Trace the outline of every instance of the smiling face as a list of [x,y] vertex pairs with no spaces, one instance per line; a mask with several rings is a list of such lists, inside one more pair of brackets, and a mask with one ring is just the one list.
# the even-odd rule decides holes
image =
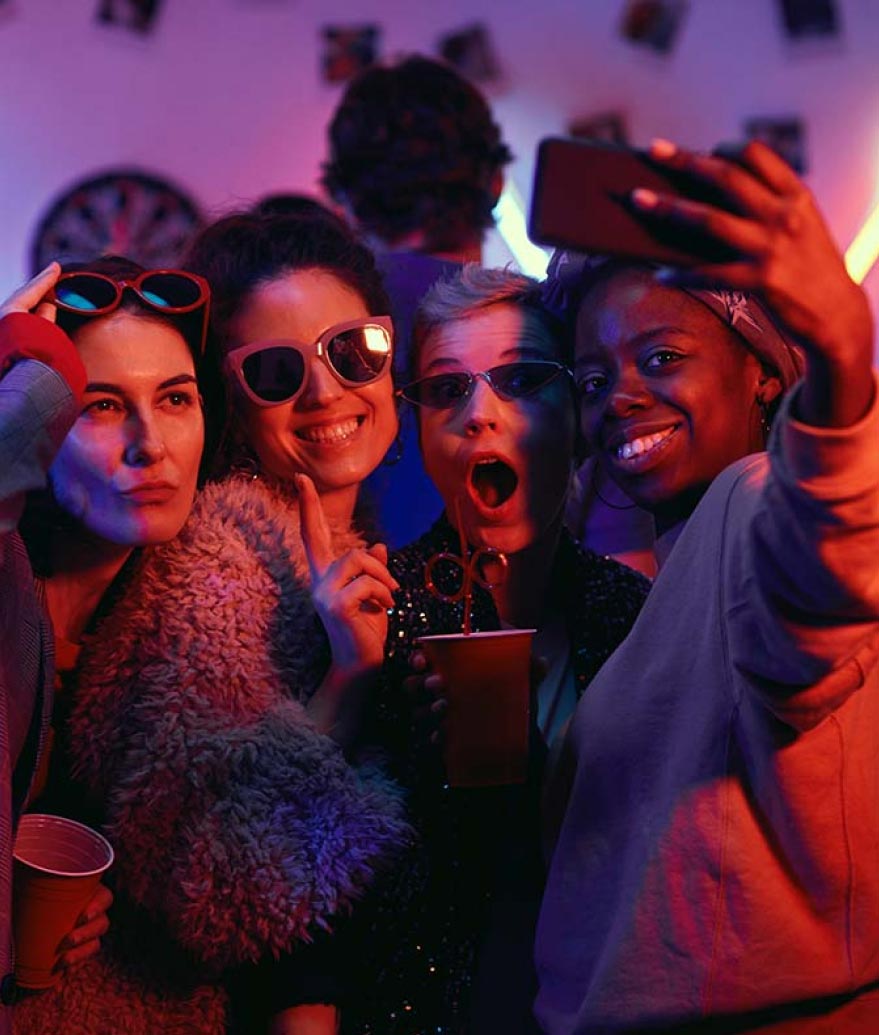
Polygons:
[[768,403],[781,388],[776,380],[766,376],[754,355],[705,305],[682,291],[657,285],[649,272],[628,270],[601,281],[584,297],[577,322],[575,372],[583,434],[614,479],[637,504],[651,511],[666,525],[688,515],[713,479],[730,463],[763,447],[758,398]]
[[75,343],[86,369],[88,382],[81,411],[49,471],[56,502],[94,536],[122,545],[141,546],[167,541],[176,535],[191,510],[204,438],[204,427],[192,356],[182,336],[173,327],[138,314],[119,309],[112,315],[86,322],[75,336]]
[[[576,420],[569,377],[561,375],[528,397],[504,401],[479,377],[470,396],[456,407],[445,409],[418,408],[421,445],[426,468],[444,500],[447,515],[454,522],[458,505],[469,541],[476,546],[490,546],[510,554],[523,550],[557,527],[572,470]],[[559,347],[534,314],[512,303],[497,303],[443,325],[428,336],[420,348],[418,378],[454,371],[479,372],[520,360],[561,360]]]
[[[310,475],[320,494],[339,492],[351,496],[351,508],[358,486],[379,464],[398,432],[390,367],[376,380],[359,388],[346,387],[337,380],[322,359],[312,352],[306,361],[305,384],[299,395],[291,402],[269,407],[258,406],[238,392],[236,404],[244,436],[265,470],[287,481],[297,472]],[[311,345],[329,327],[370,316],[365,302],[357,292],[327,271],[307,269],[288,273],[256,287],[232,325],[228,349],[259,341],[288,340]]]

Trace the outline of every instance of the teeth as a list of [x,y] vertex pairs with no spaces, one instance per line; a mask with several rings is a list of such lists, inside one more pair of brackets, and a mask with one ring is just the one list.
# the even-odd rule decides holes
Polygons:
[[323,425],[301,428],[296,432],[297,436],[307,441],[319,444],[337,443],[351,437],[356,431],[359,426],[359,420],[355,418],[335,425]]
[[625,442],[616,448],[616,459],[626,460],[639,456],[653,449],[671,435],[675,429],[669,428],[662,431],[635,439],[630,442]]

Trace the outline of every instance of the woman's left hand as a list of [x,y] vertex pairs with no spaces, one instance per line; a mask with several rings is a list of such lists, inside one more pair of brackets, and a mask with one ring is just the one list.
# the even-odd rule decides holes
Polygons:
[[332,656],[332,667],[324,682],[309,703],[309,710],[321,729],[344,742],[351,737],[352,716],[358,712],[360,695],[357,690],[379,670],[383,662],[388,625],[388,610],[394,606],[393,593],[400,586],[387,569],[387,548],[380,543],[366,549],[349,550],[337,558],[321,502],[311,478],[300,474],[294,478],[299,498],[301,535],[311,574],[313,603],[328,635]]
[[662,279],[673,286],[717,287],[756,293],[807,354],[809,374],[801,402],[808,411],[801,416],[811,423],[845,426],[861,418],[872,402],[873,381],[870,375],[874,334],[868,302],[862,289],[850,279],[841,255],[810,192],[784,160],[761,142],[751,142],[735,155],[699,155],[679,149],[665,141],[655,141],[650,152],[656,163],[691,174],[719,189],[728,200],[731,211],[689,199],[635,190],[631,201],[648,221],[656,219],[694,227],[735,250],[738,256],[729,262],[705,264],[671,272]]
[[55,284],[61,273],[60,265],[53,261],[46,267],[14,292],[0,304],[0,317],[13,313],[25,313],[33,311],[38,315],[52,322],[55,320],[56,308],[52,303],[43,301],[44,297]]
[[107,914],[113,902],[112,892],[101,883],[78,919],[76,925],[62,942],[56,968],[72,968],[97,954],[100,948],[100,940],[107,932],[110,926]]

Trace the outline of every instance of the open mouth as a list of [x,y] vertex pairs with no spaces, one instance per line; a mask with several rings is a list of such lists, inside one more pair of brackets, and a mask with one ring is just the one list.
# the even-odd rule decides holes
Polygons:
[[470,486],[473,494],[486,509],[498,509],[511,498],[518,485],[518,476],[511,466],[499,458],[487,458],[477,461],[472,467],[470,473]]

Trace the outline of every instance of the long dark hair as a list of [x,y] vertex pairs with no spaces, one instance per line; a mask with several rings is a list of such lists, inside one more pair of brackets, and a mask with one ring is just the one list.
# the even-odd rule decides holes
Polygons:
[[360,296],[371,315],[388,315],[391,305],[371,251],[340,221],[316,215],[300,215],[252,210],[225,216],[203,230],[193,241],[185,261],[186,268],[203,276],[211,286],[212,304],[204,367],[203,390],[210,395],[209,408],[224,414],[224,424],[210,474],[219,478],[238,463],[247,451],[236,430],[232,398],[222,374],[222,363],[231,336],[230,327],[247,303],[254,289],[287,273],[315,268],[331,273]]

